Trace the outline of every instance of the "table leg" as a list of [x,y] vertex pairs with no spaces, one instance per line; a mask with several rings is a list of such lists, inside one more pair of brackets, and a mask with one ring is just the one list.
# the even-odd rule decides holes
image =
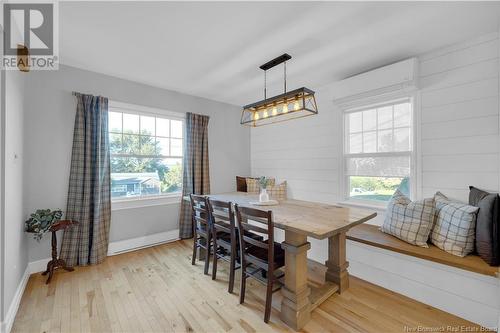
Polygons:
[[281,290],[283,297],[281,305],[281,320],[294,329],[299,330],[309,321],[311,304],[309,299],[310,289],[308,285],[307,270],[307,252],[310,248],[310,243],[307,242],[307,236],[299,234],[286,230],[285,233],[285,240],[282,244],[282,247],[285,251],[285,285]]
[[345,232],[342,232],[333,236],[328,239],[328,259],[325,264],[327,265],[326,280],[336,283],[339,287],[339,294],[346,290],[349,286],[349,276],[347,268],[348,268],[349,264],[346,258],[346,236]]

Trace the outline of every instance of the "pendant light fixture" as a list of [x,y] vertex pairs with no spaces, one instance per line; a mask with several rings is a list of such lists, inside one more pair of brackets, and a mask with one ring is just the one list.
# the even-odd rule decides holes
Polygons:
[[[318,110],[314,94],[316,92],[304,87],[287,92],[286,77],[286,61],[291,59],[291,55],[284,54],[260,66],[260,69],[264,70],[264,99],[260,101],[244,106],[242,112],[241,121],[241,125],[255,127],[317,114]],[[267,88],[266,75],[266,71],[282,63],[284,64],[284,93],[273,97],[267,98]]]

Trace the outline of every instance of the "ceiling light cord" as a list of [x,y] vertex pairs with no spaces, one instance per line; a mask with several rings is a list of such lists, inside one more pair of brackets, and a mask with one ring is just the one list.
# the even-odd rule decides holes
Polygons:
[[264,70],[264,100],[267,100],[267,78],[266,73],[267,75],[267,70]]
[[286,82],[287,78],[286,67],[286,61],[284,61],[284,91],[285,95],[287,91],[287,86]]

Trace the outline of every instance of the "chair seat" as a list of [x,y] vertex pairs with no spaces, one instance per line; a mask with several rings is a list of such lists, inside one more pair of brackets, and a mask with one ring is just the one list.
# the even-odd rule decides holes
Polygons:
[[[281,248],[281,244],[276,242],[274,242],[274,268],[276,269],[284,266],[285,264],[285,251]],[[248,254],[257,258],[261,260],[266,261],[268,260],[268,252],[266,249],[255,246],[250,246],[247,252]],[[265,243],[268,243],[268,240],[266,240]]]

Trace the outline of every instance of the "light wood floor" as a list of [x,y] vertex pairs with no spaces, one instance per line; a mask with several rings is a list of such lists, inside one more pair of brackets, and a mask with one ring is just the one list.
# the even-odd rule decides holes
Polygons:
[[[225,332],[254,332],[291,331],[279,319],[279,312],[274,308],[270,324],[263,323],[264,289],[257,283],[249,279],[246,302],[242,305],[238,304],[238,282],[233,295],[227,293],[227,265],[221,262],[217,281],[212,281],[210,276],[203,275],[201,263],[191,267],[191,241],[180,241],[111,257],[101,265],[79,268],[73,273],[58,271],[50,285],[45,285],[45,279],[39,274],[31,275],[11,332]],[[349,290],[341,295],[334,295],[312,313],[312,319],[303,330],[307,332],[405,332],[405,326],[412,328],[420,326],[436,327],[451,325],[473,325],[469,322],[351,276]],[[279,310],[279,299],[273,305]]]

